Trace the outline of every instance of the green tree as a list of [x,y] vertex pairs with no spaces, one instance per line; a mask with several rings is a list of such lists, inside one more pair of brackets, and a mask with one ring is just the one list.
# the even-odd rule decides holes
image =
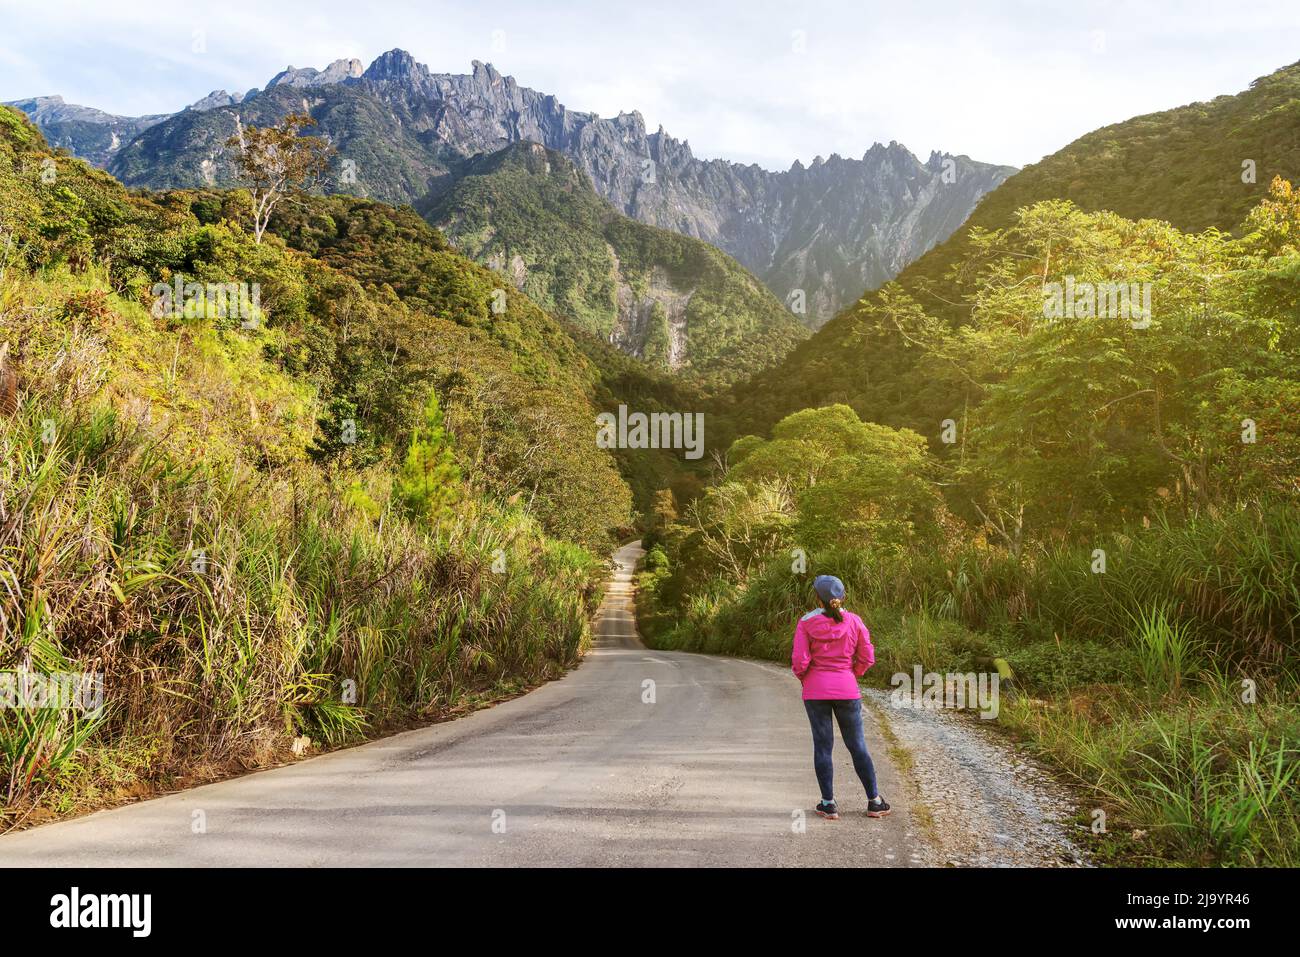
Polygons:
[[794,530],[799,544],[808,547],[899,544],[935,529],[942,504],[928,478],[932,469],[924,438],[915,432],[862,421],[852,409],[842,404],[804,410],[786,417],[774,427],[772,440],[764,442],[748,436],[735,441],[729,454],[732,465],[728,478],[757,487],[776,485],[793,497],[797,516]]
[[727,482],[709,488],[689,505],[686,512],[686,524],[693,530],[695,539],[714,566],[724,572],[731,581],[743,582],[756,564],[768,558],[789,541],[793,510],[788,493],[777,482],[747,485],[736,482]]
[[394,495],[407,513],[434,525],[451,514],[451,508],[462,498],[461,476],[452,446],[443,424],[443,414],[435,392],[431,392],[423,411],[423,422],[413,431],[404,462],[395,482]]
[[346,467],[357,467],[371,464],[375,459],[374,436],[364,423],[355,402],[348,395],[335,395],[329,403],[326,414],[317,419],[318,433],[316,438],[307,450],[309,457],[321,464],[334,463]]
[[[1065,202],[1042,203],[1018,212],[1014,227],[972,239],[985,266],[972,296],[974,324],[928,346],[922,368],[953,354],[980,396],[964,434],[957,479],[989,531],[1017,552],[1024,537],[1076,536],[1142,519],[1165,497],[1188,509],[1208,507],[1234,492],[1221,482],[1224,457],[1239,458],[1239,426],[1251,408],[1227,399],[1227,384],[1241,377],[1280,383],[1295,372],[1295,359],[1283,349],[1287,321],[1268,271],[1285,272],[1279,257],[1288,234],[1286,198],[1280,191],[1272,211],[1252,218],[1256,227],[1245,246],[1214,229],[1188,235],[1157,221],[1132,222],[1110,213],[1085,213]],[[1099,290],[1109,283],[1146,291],[1150,316],[1119,315],[1083,294],[1069,315],[1059,316],[1047,306],[1067,283],[1077,290]],[[1280,420],[1288,403],[1255,394],[1250,401]]]
[[322,137],[301,135],[302,129],[315,125],[316,121],[308,114],[290,114],[279,125],[261,128],[253,126],[242,128],[226,142],[227,147],[238,149],[236,166],[249,191],[253,207],[253,227],[255,242],[260,244],[274,210],[289,190],[303,186],[323,173],[327,166],[331,149]]

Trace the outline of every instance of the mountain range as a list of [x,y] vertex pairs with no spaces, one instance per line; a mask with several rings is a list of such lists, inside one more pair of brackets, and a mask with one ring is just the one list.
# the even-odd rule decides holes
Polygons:
[[638,111],[607,118],[566,108],[554,96],[524,87],[489,64],[474,61],[471,74],[435,74],[405,51],[392,49],[366,67],[354,59],[336,61],[323,69],[288,67],[261,89],[233,95],[221,90],[169,117],[118,117],[49,97],[17,102],[53,143],[106,168],[128,186],[159,188],[230,184],[234,176],[223,146],[238,124],[267,124],[292,111],[309,111],[339,153],[334,188],[393,203],[421,203],[463,161],[526,140],[567,156],[601,197],[632,219],[712,243],[752,272],[809,327],[816,328],[866,290],[878,286],[954,231],[981,198],[1016,170],[935,152],[924,163],[899,143],[874,144],[859,160],[836,155],[776,172],[724,160],[695,158],[688,143],[669,136],[662,127],[650,133]]

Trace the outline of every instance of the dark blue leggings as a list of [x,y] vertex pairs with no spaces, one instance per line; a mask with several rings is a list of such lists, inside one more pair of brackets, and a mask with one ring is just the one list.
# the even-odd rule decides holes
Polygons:
[[861,702],[858,698],[839,700],[804,700],[811,727],[814,746],[814,766],[823,801],[833,801],[833,750],[834,736],[832,714],[839,725],[841,736],[852,757],[855,770],[865,789],[868,798],[878,796],[874,765],[866,747],[863,730]]

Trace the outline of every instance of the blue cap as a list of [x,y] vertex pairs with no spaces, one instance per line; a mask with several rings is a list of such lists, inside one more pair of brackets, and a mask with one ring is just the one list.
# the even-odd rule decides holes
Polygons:
[[814,589],[823,602],[828,602],[834,599],[842,600],[845,595],[845,589],[841,580],[835,576],[821,575],[815,578],[813,584]]

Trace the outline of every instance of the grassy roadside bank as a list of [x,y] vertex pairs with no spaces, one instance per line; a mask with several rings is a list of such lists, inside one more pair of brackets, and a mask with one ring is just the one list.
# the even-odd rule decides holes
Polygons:
[[307,461],[315,413],[309,388],[271,359],[278,333],[229,331],[204,322],[161,323],[97,272],[10,270],[0,276],[0,326],[6,345],[0,376],[0,672],[17,682],[23,674],[102,676],[102,709],[0,707],[0,829],[60,817],[293,760],[297,756],[442,719],[536,686],[573,666],[587,640],[606,565],[589,551],[549,536],[530,515],[464,488],[453,510],[431,517],[402,507],[401,472],[382,461],[359,470],[324,471]]
[[[773,560],[739,588],[717,583],[682,600],[667,554],[681,550],[651,542],[638,584],[642,631],[651,646],[788,661],[793,623],[810,606],[811,570],[835,572],[846,581],[852,606],[871,627],[879,661],[866,682],[885,689],[896,672],[991,672],[1000,658],[1014,677],[1003,685],[997,727],[1012,734],[1078,787],[1093,837],[1089,849],[1101,863],[1158,866],[1294,866],[1300,858],[1300,710],[1290,650],[1274,658],[1251,625],[1267,625],[1267,635],[1287,637],[1297,609],[1287,604],[1286,569],[1296,567],[1295,521],[1283,511],[1190,524],[1177,541],[1155,534],[1130,538],[1122,568],[1144,578],[1103,583],[1074,569],[1088,569],[1087,557],[1062,553],[1024,566],[1017,575],[996,556],[971,549],[946,564],[961,571],[949,576],[938,556],[885,559],[851,551],[809,556],[809,576],[792,574],[788,560]],[[1191,548],[1199,538],[1210,561],[1169,559]],[[1261,599],[1250,615],[1251,584]],[[1253,538],[1237,526],[1250,523],[1256,528]],[[1051,609],[1071,609],[1059,620]]]

